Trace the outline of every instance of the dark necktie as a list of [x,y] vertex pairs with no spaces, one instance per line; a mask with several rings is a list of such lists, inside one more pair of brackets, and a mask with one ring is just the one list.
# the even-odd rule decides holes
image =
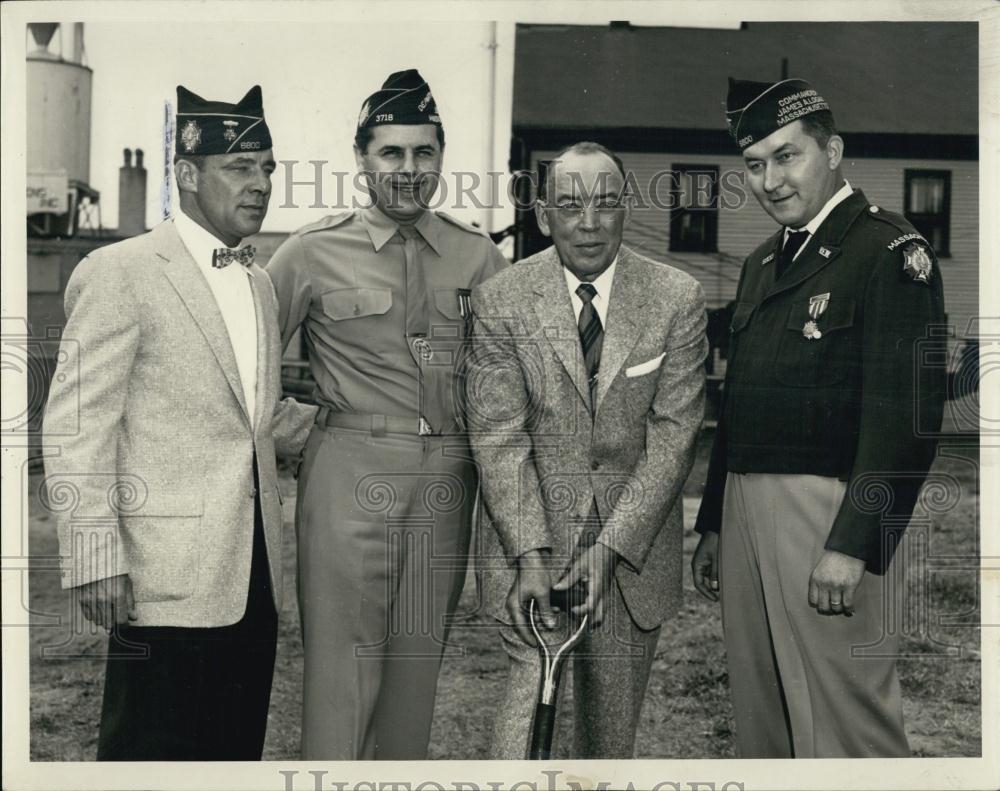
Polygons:
[[603,327],[597,311],[592,302],[597,293],[596,288],[590,283],[582,283],[577,288],[575,292],[583,303],[578,321],[578,325],[585,366],[588,376],[592,409],[596,406],[595,399],[601,350],[603,341]]
[[236,249],[225,247],[213,249],[212,267],[219,269],[226,267],[235,261],[246,267],[253,265],[255,254],[255,248],[250,245],[246,245],[241,248]]
[[805,230],[799,231],[790,231],[787,236],[784,245],[777,258],[776,271],[776,279],[781,277],[786,270],[790,267],[797,253],[806,241],[809,236],[809,232]]

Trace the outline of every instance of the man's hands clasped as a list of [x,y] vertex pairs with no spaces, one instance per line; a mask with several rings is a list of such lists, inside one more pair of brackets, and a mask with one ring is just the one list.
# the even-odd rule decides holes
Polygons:
[[605,596],[612,584],[619,555],[601,543],[595,543],[576,558],[557,580],[553,572],[551,553],[548,549],[532,550],[521,555],[518,560],[518,575],[507,597],[506,608],[512,623],[522,640],[529,644],[535,644],[528,617],[529,604],[534,600],[538,619],[546,629],[554,629],[556,625],[555,612],[549,603],[551,590],[567,590],[582,581],[587,583],[587,597],[582,603],[572,608],[571,614],[579,619],[588,616],[590,628],[597,628],[605,617]]

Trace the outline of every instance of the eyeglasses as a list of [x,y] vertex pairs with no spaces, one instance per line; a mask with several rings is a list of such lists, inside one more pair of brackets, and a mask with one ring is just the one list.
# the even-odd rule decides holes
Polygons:
[[554,204],[543,201],[539,201],[544,208],[555,210],[564,220],[577,220],[583,218],[588,208],[592,208],[597,218],[610,218],[626,208],[626,202],[618,199],[601,199],[589,204],[584,204],[577,202],[569,202]]

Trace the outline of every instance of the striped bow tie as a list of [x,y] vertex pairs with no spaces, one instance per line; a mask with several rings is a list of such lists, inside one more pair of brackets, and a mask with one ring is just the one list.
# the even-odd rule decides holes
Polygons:
[[225,248],[227,247],[213,249],[212,267],[219,269],[223,268],[234,262],[238,262],[247,268],[254,263],[255,249],[252,245],[246,245],[239,249]]

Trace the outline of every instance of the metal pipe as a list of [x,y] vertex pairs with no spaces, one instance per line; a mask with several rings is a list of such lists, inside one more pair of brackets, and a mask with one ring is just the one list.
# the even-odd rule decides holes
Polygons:
[[83,65],[84,55],[84,23],[77,21],[74,25],[73,54],[73,62]]
[[[489,100],[488,119],[486,172],[491,171],[495,156],[495,142],[496,104],[497,100],[496,91],[497,49],[497,21],[490,21],[490,38],[487,47],[489,51],[489,83],[488,94]],[[495,182],[492,177],[488,176],[490,186],[489,187],[486,215],[484,219],[484,226],[487,231],[493,231],[493,216],[498,198],[493,189]]]

